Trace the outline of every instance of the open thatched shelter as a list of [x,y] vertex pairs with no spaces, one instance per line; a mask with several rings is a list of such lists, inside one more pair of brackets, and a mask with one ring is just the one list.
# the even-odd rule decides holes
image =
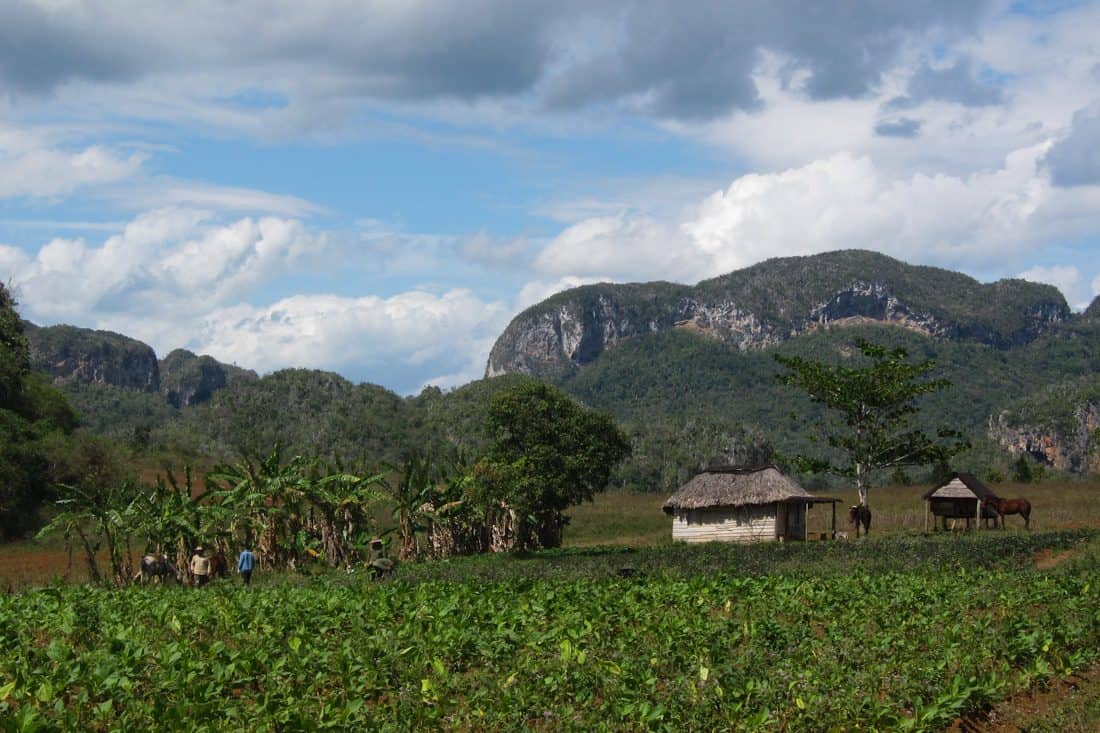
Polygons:
[[923,497],[926,505],[925,532],[929,530],[929,521],[934,528],[936,516],[942,518],[943,528],[947,529],[948,519],[965,519],[967,528],[971,528],[971,519],[980,527],[980,502],[985,499],[995,497],[994,493],[971,473],[954,472],[946,482],[929,490]]
[[833,505],[831,537],[835,537],[836,521],[835,503],[840,500],[812,496],[791,478],[785,475],[774,465],[757,466],[730,466],[712,467],[696,475],[668,499],[662,507],[664,512],[673,516],[673,539],[689,542],[724,541],[739,542],[801,540],[806,539],[806,513],[809,506],[816,503],[829,503]]

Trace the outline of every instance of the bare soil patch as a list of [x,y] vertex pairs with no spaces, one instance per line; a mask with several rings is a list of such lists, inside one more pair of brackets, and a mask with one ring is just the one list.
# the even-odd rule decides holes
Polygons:
[[1004,700],[983,714],[956,719],[948,729],[948,733],[1094,733],[1100,725],[1100,667],[1094,667],[1078,674],[1054,680],[1042,686],[1022,691]]
[[1056,553],[1049,549],[1045,549],[1036,554],[1034,559],[1036,568],[1040,570],[1047,570],[1058,566],[1073,556],[1074,550],[1066,550]]

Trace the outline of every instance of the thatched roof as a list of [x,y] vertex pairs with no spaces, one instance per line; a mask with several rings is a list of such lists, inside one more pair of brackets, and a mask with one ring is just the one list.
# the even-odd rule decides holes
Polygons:
[[662,508],[669,515],[678,508],[687,510],[767,504],[790,501],[814,501],[814,497],[807,493],[797,482],[785,475],[774,465],[759,466],[734,466],[712,467],[698,474],[685,484],[665,502]]
[[931,489],[923,495],[923,499],[982,499],[995,497],[995,493],[986,486],[971,473],[955,472],[948,481],[940,486]]

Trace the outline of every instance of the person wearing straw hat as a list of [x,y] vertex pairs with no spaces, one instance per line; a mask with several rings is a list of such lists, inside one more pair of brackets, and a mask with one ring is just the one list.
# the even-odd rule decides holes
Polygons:
[[210,559],[203,554],[204,548],[201,546],[197,546],[191,559],[190,566],[191,571],[195,578],[196,585],[199,587],[205,586],[209,578],[210,568]]

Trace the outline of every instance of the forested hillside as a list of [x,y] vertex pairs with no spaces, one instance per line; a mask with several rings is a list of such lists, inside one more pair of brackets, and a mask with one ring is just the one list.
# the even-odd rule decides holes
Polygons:
[[[955,461],[955,467],[1007,475],[1011,461],[1021,453],[1061,471],[1088,471],[1091,445],[1063,438],[1085,398],[1065,385],[1085,384],[1100,371],[1100,308],[1095,301],[1085,314],[1071,316],[1057,290],[1019,280],[982,285],[962,274],[908,265],[874,253],[853,251],[771,261],[691,287],[666,283],[590,286],[560,293],[517,317],[511,330],[534,314],[582,313],[579,330],[547,330],[544,355],[566,342],[582,360],[542,374],[581,402],[612,414],[631,438],[634,454],[616,470],[612,483],[644,490],[671,490],[703,465],[716,461],[755,462],[807,450],[806,428],[820,412],[797,392],[776,383],[775,353],[844,362],[856,337],[907,349],[914,358],[936,361],[934,376],[951,380],[953,387],[927,396],[921,404],[922,427],[948,426],[965,432],[974,447]],[[32,364],[47,372],[74,405],[84,426],[123,445],[142,461],[207,464],[245,454],[261,454],[278,441],[285,449],[348,462],[393,463],[413,449],[439,456],[484,449],[484,411],[494,393],[533,377],[516,373],[477,381],[447,392],[431,387],[405,398],[377,385],[355,384],[331,372],[294,369],[263,376],[179,349],[158,361],[147,346],[117,334],[54,326],[31,330]],[[740,319],[754,322],[759,343],[724,337],[711,303],[736,302]],[[682,322],[675,303],[693,302],[690,322]],[[1065,451],[1038,449],[1036,445],[1071,445]],[[599,321],[612,310],[620,320]],[[601,322],[600,341],[590,340]]]

